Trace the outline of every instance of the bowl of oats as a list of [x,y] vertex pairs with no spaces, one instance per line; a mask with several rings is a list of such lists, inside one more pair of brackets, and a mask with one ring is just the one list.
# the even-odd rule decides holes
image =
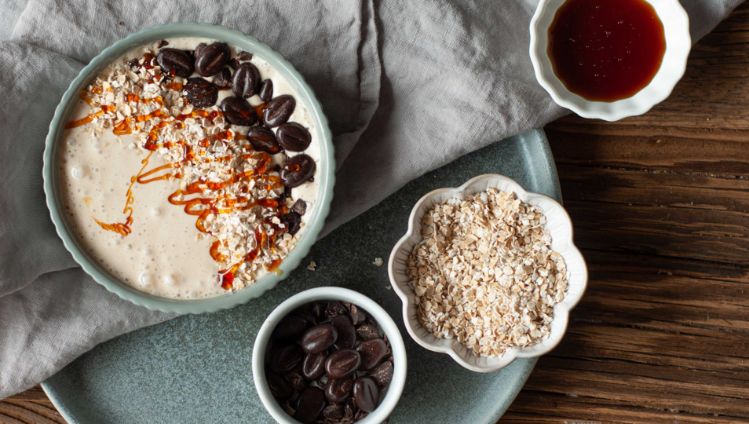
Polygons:
[[582,297],[587,283],[587,269],[584,259],[574,244],[571,220],[562,206],[547,196],[526,191],[512,179],[500,175],[488,174],[473,178],[459,187],[434,190],[421,198],[411,211],[407,232],[394,246],[387,266],[392,286],[402,301],[405,326],[412,338],[425,349],[448,354],[463,367],[476,372],[497,372],[516,358],[536,357],[547,353],[557,345],[566,331],[569,313]]
[[263,294],[291,272],[309,251],[325,221],[332,198],[335,168],[331,135],[322,107],[300,74],[283,57],[250,36],[223,27],[201,24],[169,24],[139,31],[107,47],[82,70],[64,94],[51,122],[44,153],[44,191],[53,222],[64,244],[84,270],[107,289],[129,301],[156,310],[184,313],[210,312],[238,305]]

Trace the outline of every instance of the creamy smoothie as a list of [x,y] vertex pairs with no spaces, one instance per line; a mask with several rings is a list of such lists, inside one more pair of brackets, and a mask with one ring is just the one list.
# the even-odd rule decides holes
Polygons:
[[320,128],[316,127],[308,108],[284,77],[260,57],[215,40],[188,37],[170,39],[135,48],[105,68],[83,91],[61,141],[58,172],[66,220],[87,254],[117,278],[139,290],[162,297],[188,299],[211,297],[243,288],[269,272],[275,272],[303,232],[317,200],[316,165],[320,158]]

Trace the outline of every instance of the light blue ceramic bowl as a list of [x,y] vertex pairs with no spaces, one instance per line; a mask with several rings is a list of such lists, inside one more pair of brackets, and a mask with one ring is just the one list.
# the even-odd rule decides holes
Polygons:
[[[250,36],[223,27],[204,24],[170,24],[145,29],[130,35],[105,49],[85,66],[67,89],[55,111],[46,140],[43,163],[44,188],[47,205],[58,234],[73,257],[95,281],[122,298],[145,307],[166,312],[189,313],[211,312],[232,307],[257,297],[273,287],[299,265],[310,249],[322,228],[329,211],[333,193],[335,164],[331,133],[321,107],[312,90],[289,62],[267,46]],[[280,266],[277,273],[271,273],[259,279],[252,285],[238,291],[211,298],[192,300],[180,300],[158,297],[139,291],[113,277],[81,247],[64,218],[57,183],[57,171],[58,142],[81,90],[107,65],[133,47],[155,41],[182,36],[205,37],[223,41],[252,53],[265,60],[287,78],[290,84],[298,94],[298,100],[309,108],[314,125],[321,129],[320,156],[315,177],[319,185],[319,197],[310,211],[306,229],[300,236],[297,244]]]

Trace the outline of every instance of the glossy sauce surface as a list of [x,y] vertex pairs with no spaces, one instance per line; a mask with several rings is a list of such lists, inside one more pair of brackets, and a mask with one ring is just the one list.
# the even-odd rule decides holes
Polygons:
[[556,74],[569,90],[589,100],[602,101],[614,101],[632,96],[649,84],[659,69],[664,55],[666,46],[663,25],[652,6],[643,0],[567,0],[559,9],[549,29],[548,53]]

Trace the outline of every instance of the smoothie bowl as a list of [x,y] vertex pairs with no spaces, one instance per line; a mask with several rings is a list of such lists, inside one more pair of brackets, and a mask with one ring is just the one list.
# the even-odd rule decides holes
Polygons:
[[239,304],[268,291],[300,263],[321,230],[330,207],[335,170],[330,130],[317,99],[297,71],[278,54],[249,36],[217,26],[194,24],[171,24],[143,30],[113,44],[92,60],[70,84],[55,112],[46,141],[43,173],[46,199],[57,232],[77,262],[95,280],[120,297],[146,307],[169,312],[192,313],[210,312]]

